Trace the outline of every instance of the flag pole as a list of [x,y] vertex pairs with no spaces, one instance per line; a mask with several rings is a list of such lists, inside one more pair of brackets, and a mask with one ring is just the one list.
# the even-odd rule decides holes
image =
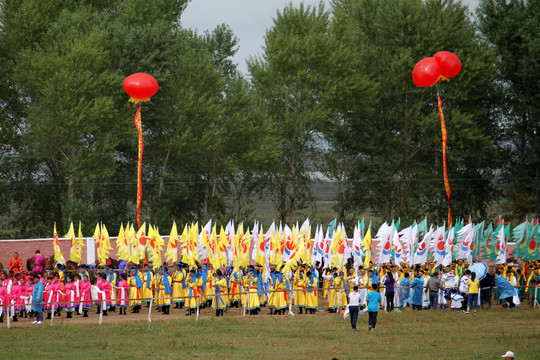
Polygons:
[[148,320],[149,323],[153,321],[151,319],[151,315],[153,304],[153,302],[154,298],[152,297],[150,301],[149,307]]

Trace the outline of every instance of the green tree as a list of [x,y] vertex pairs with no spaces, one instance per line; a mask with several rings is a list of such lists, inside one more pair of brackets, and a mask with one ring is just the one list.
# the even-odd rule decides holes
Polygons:
[[270,182],[269,190],[281,220],[291,222],[295,220],[296,211],[306,206],[311,201],[311,192],[309,188],[310,174],[319,166],[318,162],[316,137],[332,116],[332,110],[325,106],[325,101],[331,81],[328,75],[332,66],[330,62],[333,44],[329,32],[329,15],[322,5],[315,7],[300,5],[299,9],[290,5],[278,12],[272,28],[268,30],[265,36],[265,51],[261,59],[253,59],[248,62],[248,66],[256,92],[262,99],[264,109],[270,118],[281,151],[269,168]]
[[[413,1],[338,0],[334,2],[333,13],[337,30],[336,35],[361,62],[365,76],[376,83],[377,93],[374,112],[367,116],[346,116],[343,129],[337,132],[334,144],[338,144],[346,162],[347,191],[339,204],[349,211],[357,213],[370,210],[386,219],[397,217],[408,219],[432,213],[436,220],[444,220],[446,216],[446,199],[442,177],[441,140],[439,120],[437,114],[436,91],[441,92],[448,131],[448,164],[454,216],[484,215],[487,204],[492,200],[493,190],[489,181],[493,173],[495,152],[490,148],[496,134],[496,123],[489,116],[489,96],[494,80],[492,65],[493,56],[475,34],[475,29],[468,17],[466,8],[458,2],[437,0]],[[424,57],[431,56],[441,50],[453,51],[461,58],[463,66],[461,74],[450,82],[426,89],[416,88],[410,77],[415,63]]]
[[513,180],[505,187],[507,198],[506,209],[516,222],[526,216],[534,216],[535,204],[535,176],[540,167],[540,2],[536,0],[502,0],[488,1],[482,0],[479,5],[477,12],[481,32],[494,47],[497,57],[498,74],[499,79],[498,86],[503,95],[496,104],[493,116],[497,117],[503,134],[501,151],[507,161],[503,167],[505,175]]

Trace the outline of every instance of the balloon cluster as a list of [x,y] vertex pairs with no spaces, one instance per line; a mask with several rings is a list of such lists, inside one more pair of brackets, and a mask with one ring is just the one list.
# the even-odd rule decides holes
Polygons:
[[451,52],[445,51],[440,51],[432,57],[428,57],[421,60],[414,67],[412,74],[414,84],[419,87],[430,87],[442,80],[446,80],[457,75],[461,69],[461,62],[457,55]]

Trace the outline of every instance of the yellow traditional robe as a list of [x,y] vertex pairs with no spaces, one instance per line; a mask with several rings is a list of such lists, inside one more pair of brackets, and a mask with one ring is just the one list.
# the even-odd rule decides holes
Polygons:
[[173,300],[174,303],[184,304],[185,302],[185,298],[181,298],[185,296],[186,296],[186,292],[184,288],[185,270],[178,270],[174,273],[173,278],[173,282],[172,286],[173,290],[173,294],[172,295],[174,299]]
[[[142,281],[141,298],[145,298],[144,302],[150,302],[150,301],[153,297],[153,290],[155,285],[154,280],[154,275],[150,272],[149,276],[147,272],[143,272],[140,276],[140,277]],[[148,277],[149,277],[149,281],[147,281]]]
[[128,277],[128,288],[129,302],[129,306],[132,306],[141,305],[141,300],[133,300],[140,298],[140,289],[136,287],[136,281],[135,277]]
[[218,278],[217,276],[214,280],[213,288],[215,296],[213,300],[213,308],[217,310],[221,310],[226,309],[229,303],[228,294],[227,282],[224,277]]
[[[244,291],[248,291],[247,298],[247,304],[246,308],[249,310],[252,310],[260,308],[260,303],[258,293],[258,278],[254,276],[249,276],[244,279],[243,283],[244,287]],[[245,294],[244,297],[245,299]]]

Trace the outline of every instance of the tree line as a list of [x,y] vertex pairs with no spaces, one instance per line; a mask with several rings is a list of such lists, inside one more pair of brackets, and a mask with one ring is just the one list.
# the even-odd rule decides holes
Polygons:
[[[335,0],[328,6],[289,5],[275,14],[273,26],[266,32],[263,55],[248,60],[248,74],[241,74],[232,59],[238,48],[238,39],[226,23],[202,35],[182,26],[181,16],[189,0],[84,0],[74,1],[4,0],[0,2],[0,196],[0,236],[5,237],[28,237],[49,235],[54,221],[62,233],[71,221],[81,220],[88,230],[100,220],[115,228],[135,217],[137,134],[133,122],[134,111],[120,85],[125,77],[138,71],[152,74],[160,83],[160,90],[142,110],[145,145],[143,164],[143,220],[168,229],[173,219],[180,223],[211,218],[218,222],[253,220],[253,200],[259,198],[272,202],[276,219],[291,223],[299,220],[298,211],[313,207],[312,182],[327,179],[336,188],[335,214],[346,222],[365,214],[384,219],[401,217],[405,222],[427,215],[441,223],[446,217],[446,197],[442,180],[442,155],[436,93],[440,92],[448,130],[448,163],[454,216],[484,218],[495,205],[510,220],[535,215],[535,177],[540,165],[539,117],[540,101],[540,5],[538,0],[481,0],[475,15],[457,0]],[[410,76],[416,61],[441,50],[454,51],[460,58],[464,69],[457,78],[428,89],[415,88]]]

